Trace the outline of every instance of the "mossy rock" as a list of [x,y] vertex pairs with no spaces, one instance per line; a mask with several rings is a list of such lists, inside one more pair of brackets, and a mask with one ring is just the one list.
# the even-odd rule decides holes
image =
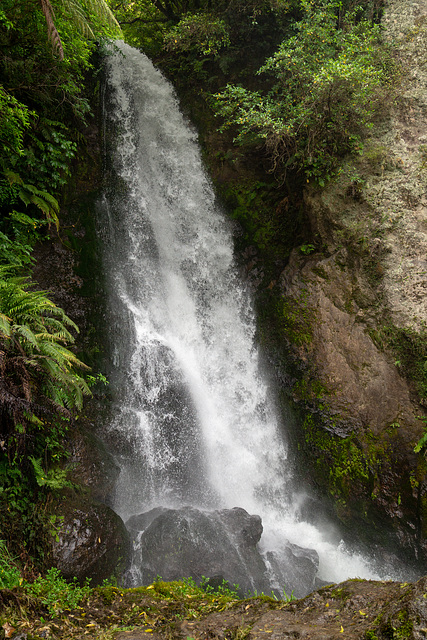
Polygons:
[[51,510],[55,517],[53,525],[55,535],[52,546],[52,555],[54,564],[60,569],[65,578],[71,579],[75,576],[81,583],[87,578],[91,578],[91,585],[101,584],[105,580],[113,577],[120,578],[128,563],[130,555],[130,542],[129,535],[122,520],[111,508],[84,495],[67,490],[56,502]]

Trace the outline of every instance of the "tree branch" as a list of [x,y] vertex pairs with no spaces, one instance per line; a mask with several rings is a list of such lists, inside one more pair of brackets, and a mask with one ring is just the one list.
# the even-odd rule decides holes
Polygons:
[[150,23],[167,22],[167,18],[155,18],[149,19],[138,17],[128,21],[121,21],[120,19],[119,24],[122,25],[128,25],[136,23],[134,22]]

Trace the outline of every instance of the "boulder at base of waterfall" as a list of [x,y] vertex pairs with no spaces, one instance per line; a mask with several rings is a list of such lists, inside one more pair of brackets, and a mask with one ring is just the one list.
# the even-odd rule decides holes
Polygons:
[[[263,530],[260,516],[248,514],[243,508],[208,512],[186,507],[179,509],[157,508],[129,519],[126,525],[134,536],[135,548],[132,571],[129,580],[133,584],[149,584],[159,575],[166,581],[192,577],[198,584],[204,579],[218,582],[219,577],[231,585],[238,585],[239,596],[254,591],[269,593],[277,587],[277,578],[282,580],[281,588],[291,584],[295,595],[304,595],[313,590],[318,563],[317,553],[284,542],[286,559],[278,561],[274,556],[268,558],[268,567],[257,546]],[[287,569],[290,579],[284,579]]]
[[55,505],[55,516],[56,538],[53,542],[52,554],[54,563],[66,578],[76,577],[81,583],[87,578],[91,578],[91,585],[95,586],[112,577],[120,577],[128,564],[130,551],[130,542],[129,535],[121,518],[109,507],[84,496],[66,493]]

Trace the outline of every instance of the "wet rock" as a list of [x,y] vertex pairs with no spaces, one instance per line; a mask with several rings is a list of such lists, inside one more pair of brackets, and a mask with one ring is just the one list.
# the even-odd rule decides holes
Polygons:
[[175,580],[185,577],[191,577],[199,584],[204,578],[216,582],[224,580],[231,585],[238,585],[239,594],[251,592],[271,592],[278,580],[282,587],[290,584],[299,596],[312,590],[318,565],[317,553],[284,542],[284,552],[279,556],[270,552],[267,558],[268,567],[257,546],[263,530],[260,516],[248,514],[243,508],[206,512],[188,507],[180,509],[159,508],[132,518],[127,522],[127,527],[134,533],[136,550],[133,561],[133,583],[149,584],[159,575],[165,580]]
[[[423,434],[426,399],[413,371],[424,367],[422,356],[417,362],[417,351],[423,352],[427,317],[427,242],[425,182],[426,177],[425,144],[427,140],[426,35],[427,5],[411,0],[390,0],[385,8],[384,21],[387,36],[396,44],[405,71],[400,80],[399,94],[383,122],[375,128],[360,157],[347,159],[340,175],[323,190],[309,185],[305,192],[305,208],[311,224],[313,242],[322,249],[307,256],[295,250],[281,278],[285,322],[296,373],[292,390],[294,401],[306,412],[301,445],[309,457],[315,484],[334,500],[337,516],[370,544],[388,547],[400,556],[420,564],[418,576],[427,566],[427,526],[424,491],[426,471],[424,459],[414,454],[414,446]],[[408,360],[417,364],[404,366],[405,352]]]
[[81,582],[90,577],[93,585],[101,584],[104,579],[120,576],[128,563],[130,547],[129,535],[120,517],[110,508],[85,496],[73,494],[65,496],[55,504],[54,510],[56,517],[55,525],[56,533],[52,551],[54,563],[66,578],[71,578],[75,577]]
[[409,640],[424,638],[427,621],[425,599],[426,580],[422,579],[414,585],[391,582],[375,582],[359,580],[353,580],[324,588],[296,602],[280,603],[275,607],[253,601],[249,603],[242,603],[241,607],[224,613],[215,612],[196,622],[183,621],[174,634],[174,638],[198,637],[222,640],[226,637],[238,637],[241,633],[250,640],[280,640],[287,638],[318,640],[337,640],[344,638],[349,640],[402,638]]
[[316,582],[316,574],[319,563],[319,558],[316,551],[300,547],[294,544],[286,542],[280,552],[274,551],[267,552],[266,557],[269,564],[270,574],[274,575],[274,582],[280,586],[280,591],[277,596],[283,597],[283,593],[299,597],[314,589]]
[[76,430],[72,434],[69,440],[69,456],[67,460],[67,467],[70,471],[70,479],[77,484],[81,484],[90,489],[93,498],[102,502],[108,503],[114,488],[114,485],[120,472],[119,468],[101,440],[89,430]]

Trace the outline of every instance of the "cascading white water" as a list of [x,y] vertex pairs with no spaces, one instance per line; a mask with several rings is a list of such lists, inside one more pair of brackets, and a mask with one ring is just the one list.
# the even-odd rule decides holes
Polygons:
[[114,507],[124,519],[159,506],[178,507],[188,505],[208,510],[239,506],[262,517],[264,532],[260,545],[263,551],[280,550],[284,539],[317,550],[320,556],[320,576],[329,580],[373,576],[364,560],[333,544],[315,526],[296,520],[286,442],[259,367],[259,358],[254,342],[255,323],[250,298],[233,265],[232,233],[203,170],[195,134],[181,115],[172,87],[142,53],[120,42],[118,51],[106,59],[108,113],[105,132],[113,159],[114,184],[107,186],[103,206],[104,216],[103,228],[109,312],[114,367],[110,375],[116,411],[108,432],[117,446],[116,455],[121,471],[116,490]]

